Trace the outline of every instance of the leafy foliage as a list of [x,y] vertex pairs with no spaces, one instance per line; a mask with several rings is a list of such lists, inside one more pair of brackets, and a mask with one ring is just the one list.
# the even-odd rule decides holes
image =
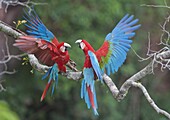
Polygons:
[[16,113],[11,110],[8,104],[4,101],[0,101],[0,112],[1,110],[0,114],[1,120],[19,120],[19,118]]

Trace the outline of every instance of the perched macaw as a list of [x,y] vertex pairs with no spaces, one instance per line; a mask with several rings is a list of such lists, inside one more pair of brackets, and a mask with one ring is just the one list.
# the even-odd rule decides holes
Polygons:
[[57,85],[58,81],[58,72],[66,72],[66,68],[65,64],[71,59],[67,50],[68,47],[72,47],[67,43],[63,42],[59,43],[59,42],[52,32],[50,32],[42,22],[34,10],[31,14],[25,13],[27,15],[23,18],[25,18],[27,22],[27,24],[25,24],[28,29],[27,31],[28,35],[26,36],[21,36],[16,40],[15,41],[14,46],[18,47],[21,50],[25,52],[30,54],[34,54],[41,63],[50,66],[52,66],[48,71],[42,78],[43,79],[47,78],[49,75],[49,79],[47,84],[45,88],[41,97],[41,101],[44,99],[49,88],[52,83],[53,82],[54,82],[52,90],[52,94],[53,94],[55,86]]
[[127,13],[120,21],[112,31],[112,32],[107,35],[103,44],[96,52],[91,45],[85,40],[78,40],[74,43],[78,43],[80,48],[82,49],[85,55],[85,60],[83,69],[83,73],[84,77],[82,81],[81,90],[81,96],[82,100],[84,98],[88,108],[92,107],[95,115],[98,115],[97,108],[98,108],[96,96],[95,87],[95,80],[98,79],[102,82],[103,82],[103,78],[102,77],[105,71],[108,76],[111,73],[117,72],[119,67],[122,65],[126,58],[127,53],[131,47],[132,40],[131,39],[135,34],[135,30],[140,29],[138,28],[142,25],[135,25],[138,21],[138,19],[133,20],[134,16],[133,15],[129,16]]

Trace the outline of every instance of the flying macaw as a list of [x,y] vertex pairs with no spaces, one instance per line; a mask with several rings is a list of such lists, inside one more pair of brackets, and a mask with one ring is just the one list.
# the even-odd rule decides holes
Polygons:
[[85,100],[86,103],[88,108],[92,107],[95,115],[98,115],[97,108],[98,108],[96,96],[95,87],[95,80],[98,79],[102,82],[103,82],[103,78],[102,77],[105,71],[108,76],[109,74],[117,72],[119,67],[123,64],[126,58],[127,54],[127,53],[131,47],[132,40],[131,39],[135,34],[135,30],[140,29],[138,28],[142,25],[135,25],[139,20],[137,19],[133,20],[134,16],[133,15],[129,16],[127,13],[120,21],[112,31],[112,32],[108,34],[105,38],[105,40],[102,46],[96,51],[93,48],[86,40],[78,40],[74,43],[78,43],[80,48],[82,49],[85,55],[85,60],[83,69],[83,73],[84,77],[82,81],[81,90],[81,98]]
[[49,88],[53,81],[52,94],[53,94],[55,86],[57,85],[58,81],[58,72],[66,72],[66,68],[65,64],[71,59],[67,50],[68,47],[72,47],[67,43],[63,42],[59,42],[52,32],[48,30],[44,24],[42,22],[34,10],[33,11],[31,14],[25,13],[27,15],[23,18],[25,18],[27,22],[27,24],[25,24],[28,29],[27,31],[28,35],[26,36],[21,36],[16,40],[15,41],[14,46],[18,47],[21,50],[29,54],[34,54],[41,63],[50,66],[52,66],[48,71],[42,78],[43,79],[47,78],[49,75],[49,79],[47,84],[45,88],[41,97],[41,101],[44,99]]

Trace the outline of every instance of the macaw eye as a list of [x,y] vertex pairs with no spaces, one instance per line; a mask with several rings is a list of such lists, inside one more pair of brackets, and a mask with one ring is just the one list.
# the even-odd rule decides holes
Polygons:
[[68,47],[65,47],[65,51],[68,51]]
[[79,43],[78,47],[81,49],[81,45]]

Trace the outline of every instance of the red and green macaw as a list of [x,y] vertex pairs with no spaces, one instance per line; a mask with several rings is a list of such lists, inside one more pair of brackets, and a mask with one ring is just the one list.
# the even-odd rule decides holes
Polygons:
[[134,16],[133,15],[129,16],[127,13],[120,21],[112,31],[112,32],[107,35],[103,44],[96,52],[91,45],[85,40],[78,40],[74,43],[78,43],[80,48],[82,49],[85,55],[85,60],[83,69],[83,73],[84,77],[82,81],[81,90],[81,98],[85,100],[86,103],[88,108],[92,107],[95,115],[98,115],[97,108],[98,108],[96,96],[95,87],[95,80],[98,79],[102,82],[103,82],[103,78],[102,77],[105,71],[108,76],[109,74],[117,72],[119,67],[123,64],[126,58],[127,54],[127,53],[131,47],[132,40],[131,39],[135,34],[135,30],[140,29],[138,28],[142,25],[135,25],[138,21],[138,19],[133,20]]
[[23,18],[25,18],[27,22],[27,24],[25,24],[28,29],[27,31],[28,35],[26,36],[21,36],[16,40],[15,41],[14,46],[18,47],[21,50],[25,52],[30,54],[34,54],[41,63],[50,66],[52,66],[48,71],[42,78],[43,79],[47,78],[49,75],[49,79],[47,84],[45,88],[41,97],[41,101],[44,99],[49,88],[53,81],[52,94],[53,94],[55,86],[57,85],[58,81],[58,72],[66,72],[66,68],[65,64],[71,59],[67,50],[68,47],[72,47],[67,43],[63,42],[59,42],[52,32],[50,32],[42,22],[33,9],[33,12],[29,14],[28,13],[24,13],[27,15]]

